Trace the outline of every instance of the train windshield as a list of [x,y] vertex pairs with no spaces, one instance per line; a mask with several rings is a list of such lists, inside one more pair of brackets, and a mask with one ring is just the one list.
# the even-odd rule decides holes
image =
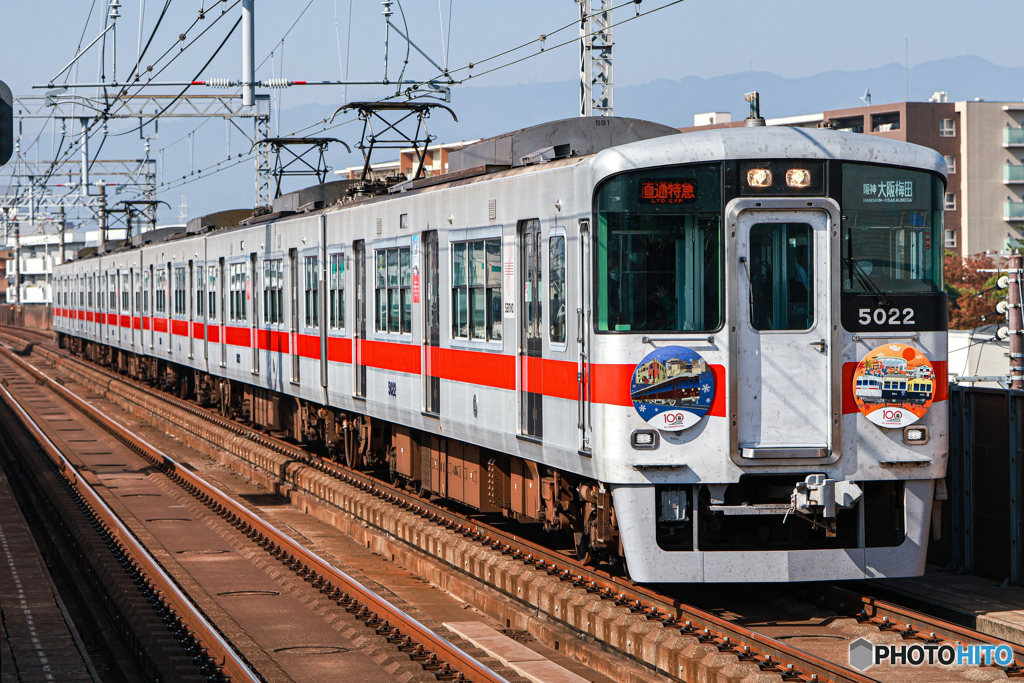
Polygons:
[[856,293],[871,292],[936,292],[942,289],[943,182],[940,177],[924,172],[900,168],[847,163],[843,167],[842,245],[843,291]]
[[596,267],[597,329],[602,332],[631,332],[714,331],[722,325],[722,251],[720,170],[719,163],[650,169],[615,176],[602,184],[597,193]]

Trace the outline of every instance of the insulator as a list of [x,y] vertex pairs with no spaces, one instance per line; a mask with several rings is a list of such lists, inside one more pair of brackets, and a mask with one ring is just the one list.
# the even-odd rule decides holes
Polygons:
[[282,78],[273,78],[263,82],[265,87],[272,88],[281,88],[288,87],[292,85],[292,81],[288,79]]
[[228,78],[212,78],[210,79],[206,79],[206,85],[209,87],[231,87],[236,84]]

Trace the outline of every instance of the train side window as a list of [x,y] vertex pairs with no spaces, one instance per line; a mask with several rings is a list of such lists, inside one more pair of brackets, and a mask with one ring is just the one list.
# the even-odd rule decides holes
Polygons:
[[500,238],[452,243],[452,338],[498,341],[502,339],[501,248]]
[[750,231],[750,321],[755,330],[805,330],[810,328],[814,321],[812,230],[810,225],[794,223],[767,223],[753,226]]
[[141,278],[140,273],[136,272],[134,274],[135,315],[141,315],[142,305]]
[[118,307],[116,288],[117,284],[116,275],[112,274],[107,278],[108,286],[108,295],[109,310],[112,312],[117,312],[117,305]]
[[142,275],[143,279],[142,294],[142,307],[141,309],[143,313],[148,315],[150,302],[150,270],[144,270]]
[[212,265],[208,267],[208,315],[210,319],[215,319],[217,315],[217,268]]
[[269,324],[280,324],[284,322],[283,299],[283,259],[264,260],[264,321]]
[[331,329],[345,329],[345,274],[344,253],[329,254],[329,325]]
[[230,265],[230,319],[233,321],[245,321],[247,317],[246,304],[246,293],[248,276],[245,262],[235,263]]
[[549,239],[549,337],[551,342],[566,343],[566,294],[565,290],[566,272],[565,236],[554,236]]
[[185,267],[179,267],[174,269],[174,315],[184,315],[186,312],[186,288]]
[[387,332],[407,334],[411,333],[411,306],[412,302],[410,250],[407,246],[402,248],[381,249],[376,251],[376,276],[375,281],[376,311],[376,331]]
[[196,292],[195,317],[199,318],[204,317],[205,291],[204,265],[196,266],[195,274]]
[[305,316],[304,321],[306,327],[319,327],[319,261],[318,256],[310,256],[304,258],[305,306]]
[[166,314],[166,296],[167,272],[165,268],[161,268],[156,271],[155,280],[155,312],[159,314]]
[[[92,279],[87,276],[84,279],[80,277],[79,279],[80,289],[79,288],[80,296],[79,305],[87,301],[87,309],[92,310],[94,305],[93,300],[93,292]],[[87,296],[83,299],[82,294],[84,288]]]
[[121,280],[121,308],[123,312],[128,312],[130,309],[130,274],[126,273],[122,273]]

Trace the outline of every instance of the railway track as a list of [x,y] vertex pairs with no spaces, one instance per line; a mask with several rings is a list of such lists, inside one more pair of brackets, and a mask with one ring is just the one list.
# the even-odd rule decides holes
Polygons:
[[[257,432],[204,409],[89,365],[89,371],[102,374],[111,382],[119,382],[166,404],[198,421],[212,425],[291,462],[298,462],[313,470],[321,488],[307,487],[306,499],[359,514],[323,488],[324,476],[441,528],[475,546],[486,549],[525,570],[577,595],[586,594],[594,602],[643,620],[653,631],[673,633],[682,640],[676,656],[655,650],[646,656],[642,650],[657,638],[635,638],[636,643],[614,636],[601,641],[604,647],[615,650],[675,679],[688,680],[699,675],[708,680],[739,680],[750,674],[769,674],[770,679],[785,681],[832,681],[915,680],[891,672],[879,679],[853,671],[835,662],[845,662],[845,644],[851,637],[830,636],[842,642],[839,648],[798,647],[785,642],[820,637],[818,633],[800,634],[797,626],[791,634],[773,627],[774,637],[685,602],[671,594],[642,587],[607,572],[581,565],[569,556],[550,550],[517,535],[460,515],[367,475],[318,458],[288,443]],[[850,615],[847,631],[897,634],[901,639],[933,642],[994,643],[998,641],[978,632],[847,591],[837,600]],[[363,510],[362,521],[387,535],[423,549],[423,543],[410,542],[407,533],[382,520],[378,512]],[[593,637],[592,629],[580,628],[568,614],[545,606],[545,615]],[[494,580],[492,586],[514,600],[523,601],[522,588]],[[448,565],[479,577],[492,574],[478,567],[471,570],[448,557]],[[51,360],[80,362],[50,348]],[[708,666],[700,662],[718,659],[729,666]],[[1014,677],[1021,672],[1009,666],[1002,673]],[[294,487],[302,477],[296,475],[286,482]],[[249,465],[268,471],[274,469],[257,463]],[[827,654],[821,657],[812,653],[815,649]]]
[[[207,652],[199,672],[211,680],[228,679],[234,681],[301,680],[301,665],[291,672],[272,668],[273,675],[267,675],[266,662],[249,661],[224,633],[232,629],[211,619],[181,585],[188,583],[179,575],[174,577],[164,568],[166,553],[159,559],[141,542],[150,530],[157,541],[172,547],[173,538],[152,529],[154,522],[189,522],[185,517],[148,519],[149,529],[141,530],[96,489],[122,488],[126,485],[114,486],[98,472],[117,466],[120,476],[131,478],[136,471],[110,443],[115,440],[190,496],[287,569],[296,578],[351,615],[351,619],[391,645],[396,654],[435,680],[506,681],[505,677],[337,569],[197,475],[91,406],[88,400],[47,377],[5,350],[0,362],[0,397],[24,424],[93,523],[123,557],[135,581],[161,600],[160,612],[177,615],[182,642],[196,652]],[[109,437],[104,442],[103,463],[82,461],[54,436],[53,429],[39,413],[41,403],[52,410],[61,408],[79,424],[91,422],[92,426],[76,430],[76,442],[93,441],[90,431],[100,431]],[[29,381],[14,379],[19,372],[31,376],[33,392],[40,386],[53,397],[18,398],[16,384],[27,385]],[[161,494],[134,483],[128,485],[126,496],[155,498]],[[316,614],[284,614],[313,632]],[[240,573],[229,578],[235,584],[255,583],[258,577]],[[424,680],[409,673],[407,665],[396,680]],[[184,532],[196,545],[197,533],[195,525]],[[363,664],[360,673],[367,680],[376,680]],[[380,675],[379,680],[392,680],[393,667]],[[206,579],[195,573],[194,582],[207,586]],[[268,595],[276,591],[254,591]]]

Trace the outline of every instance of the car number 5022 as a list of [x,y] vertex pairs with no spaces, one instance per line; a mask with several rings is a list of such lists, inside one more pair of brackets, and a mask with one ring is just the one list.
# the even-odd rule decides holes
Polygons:
[[901,309],[893,307],[888,309],[882,308],[877,308],[873,310],[868,308],[862,308],[858,310],[858,323],[861,325],[868,325],[872,323],[879,325],[913,325],[915,312],[911,307]]

